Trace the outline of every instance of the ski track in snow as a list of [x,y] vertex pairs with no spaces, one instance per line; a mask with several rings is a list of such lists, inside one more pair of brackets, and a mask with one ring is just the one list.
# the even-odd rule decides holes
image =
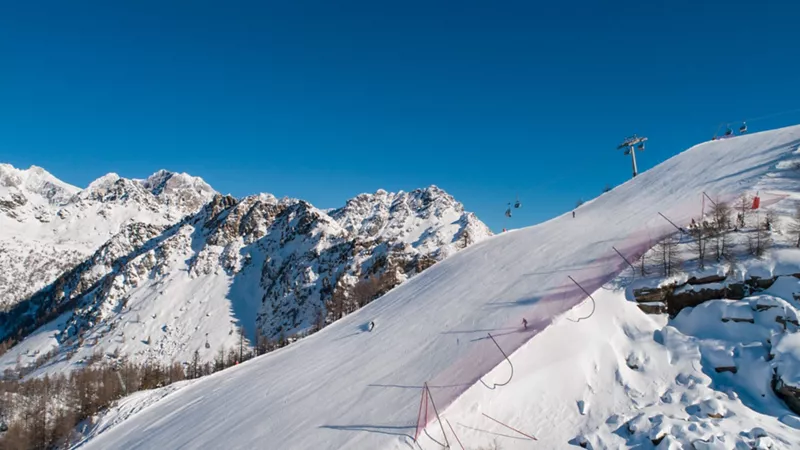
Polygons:
[[[512,353],[565,313],[574,320],[589,311],[569,311],[586,299],[584,293],[566,277],[571,276],[592,293],[627,266],[611,249],[612,245],[631,258],[674,230],[658,213],[683,226],[699,214],[702,192],[727,199],[753,187],[781,161],[790,157],[800,141],[800,126],[697,145],[579,208],[575,219],[569,213],[539,225],[493,237],[442,261],[375,302],[306,339],[268,355],[202,379],[166,397],[89,441],[84,448],[278,448],[283,449],[410,448],[420,402],[421,386],[427,381],[440,411],[478,414],[475,403],[464,408],[467,396],[455,400],[505,359],[486,335],[492,333],[506,353]],[[506,397],[477,385],[468,392],[482,389],[480,405],[501,405]],[[555,352],[578,351],[577,342],[566,342]],[[548,406],[575,409],[576,405],[551,401]],[[377,325],[370,334],[360,331],[372,319]],[[529,405],[524,409],[531,414],[556,414],[549,410],[536,411]],[[641,396],[644,386],[626,393],[626,398]],[[518,371],[536,371],[535,364],[524,364]],[[594,405],[590,402],[579,407],[592,413]],[[528,318],[528,330],[521,330],[521,318]],[[554,431],[563,429],[563,424],[552,423]],[[567,446],[562,440],[547,448]],[[502,382],[509,375],[505,371],[497,376]],[[606,386],[590,386],[595,391]]]

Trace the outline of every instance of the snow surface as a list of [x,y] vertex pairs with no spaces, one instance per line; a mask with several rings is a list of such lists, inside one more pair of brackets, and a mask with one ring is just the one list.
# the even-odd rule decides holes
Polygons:
[[[568,214],[539,225],[493,237],[448,258],[366,307],[298,343],[198,381],[166,397],[89,441],[86,448],[248,448],[262,447],[288,449],[409,448],[419,410],[421,386],[428,381],[440,411],[448,415],[478,416],[474,405],[503,407],[507,419],[529,420],[535,413],[546,426],[530,431],[561,436],[541,448],[563,447],[568,433],[559,434],[557,411],[577,408],[574,404],[557,397],[525,403],[523,409],[511,407],[506,393],[477,385],[467,393],[480,391],[481,400],[469,402],[467,396],[452,402],[505,359],[486,335],[492,332],[505,352],[512,353],[586,298],[566,276],[571,276],[591,293],[618,273],[624,264],[611,248],[612,244],[627,256],[635,256],[674,230],[657,212],[684,226],[700,209],[701,193],[728,199],[755,186],[782,161],[792,158],[800,139],[800,127],[792,127],[697,145],[579,208],[575,220]],[[584,340],[571,338],[556,341],[548,354],[533,352],[530,361],[517,370],[525,377],[544,365],[538,359],[565,357]],[[700,417],[709,411],[727,415],[731,406],[699,395],[696,407],[686,413]],[[652,388],[647,378],[623,382],[632,389],[624,398],[618,390],[607,395],[625,402]],[[659,376],[679,378],[685,385],[702,385],[706,381],[669,372]],[[571,383],[569,374],[553,375],[547,388],[557,393],[556,382]],[[377,325],[371,333],[363,332],[363,326],[373,319]],[[592,318],[578,323],[590,328],[602,322]],[[582,371],[609,371],[589,363]],[[588,307],[567,314],[576,320]],[[527,331],[519,326],[523,316],[529,321]],[[785,430],[777,428],[773,432],[787,440]],[[776,178],[774,189],[789,188]],[[592,389],[610,389],[603,382]],[[591,399],[583,408],[592,411]],[[515,448],[529,448],[530,441]]]
[[800,387],[800,333],[782,334],[777,341],[773,348],[778,369],[778,374],[785,383],[795,387]]
[[[698,338],[689,330],[679,330],[670,326],[663,328],[659,318],[642,314],[634,304],[626,301],[623,292],[600,291],[594,294],[599,306],[590,320],[575,322],[589,307],[585,305],[569,313],[513,354],[514,375],[508,385],[491,391],[481,384],[474,385],[441,414],[452,448],[460,448],[454,441],[454,435],[468,448],[488,448],[495,441],[504,449],[554,448],[574,448],[582,442],[589,448],[654,448],[653,440],[665,438],[658,448],[703,448],[703,441],[721,440],[719,448],[732,449],[738,443],[749,446],[758,439],[747,436],[755,426],[780,444],[773,448],[797,448],[800,444],[798,430],[790,424],[795,418],[769,390],[769,363],[765,360],[749,360],[745,351],[737,361],[741,367],[741,378],[752,383],[742,387],[734,385],[732,374],[717,374],[704,346],[720,342]],[[482,378],[488,386],[508,380],[511,366],[504,362]],[[691,311],[692,315],[703,320],[708,328],[721,329],[729,325],[704,315],[702,311]],[[537,439],[535,442],[486,418],[483,413]],[[440,442],[444,439],[437,421],[428,426],[430,436]],[[421,448],[440,448],[424,434],[420,440]],[[739,337],[745,342],[761,342],[752,334]],[[763,334],[762,328],[750,324],[753,329]],[[754,395],[738,397],[736,391]],[[409,448],[399,443],[395,448]],[[762,358],[767,351],[760,347]]]

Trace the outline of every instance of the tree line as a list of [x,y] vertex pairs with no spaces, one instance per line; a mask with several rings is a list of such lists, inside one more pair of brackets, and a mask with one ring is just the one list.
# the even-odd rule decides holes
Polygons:
[[[134,363],[116,353],[107,356],[97,351],[84,360],[85,366],[64,374],[26,379],[27,376],[51,361],[57,356],[57,349],[38,356],[34,363],[24,368],[19,366],[15,370],[7,369],[0,380],[0,448],[13,450],[67,447],[78,438],[76,428],[99,412],[112,406],[116,400],[138,391],[162,387],[179,381],[203,377],[280,348],[318,331],[334,321],[362,307],[389,291],[400,282],[394,269],[379,272],[378,268],[386,268],[388,261],[382,261],[371,274],[350,286],[341,277],[334,286],[327,286],[330,297],[323,308],[318,309],[313,325],[307,332],[290,335],[280,332],[277,339],[268,339],[259,329],[252,347],[248,342],[243,328],[238,328],[239,343],[227,349],[220,347],[212,361],[203,361],[199,349],[195,350],[189,362],[162,364],[153,361]],[[0,343],[0,355],[12,347],[16,340],[10,339]],[[419,260],[415,269],[421,272],[436,261]],[[67,355],[72,358],[73,350]]]
[[0,381],[0,448],[11,450],[42,450],[68,447],[80,438],[75,428],[84,424],[89,426],[91,417],[113,405],[116,400],[138,391],[163,387],[182,380],[199,378],[225,369],[262,354],[268,353],[297,340],[300,336],[281,337],[276,340],[270,340],[260,335],[257,344],[251,348],[246,343],[244,330],[239,328],[239,344],[226,349],[220,347],[213,361],[202,361],[199,349],[195,350],[190,361],[183,363],[162,364],[153,361],[135,363],[117,355],[105,355],[97,351],[85,361],[86,366],[69,372],[35,378],[24,379],[28,371],[6,369]]
[[[772,232],[778,230],[778,217],[774,210],[752,210],[752,197],[743,194],[733,205],[721,202],[712,205],[710,216],[701,222],[692,224],[687,231],[689,237],[688,248],[699,269],[704,270],[708,262],[735,262],[737,253],[744,253],[757,258],[763,257],[773,246]],[[637,264],[637,271],[643,276],[654,274],[666,277],[674,275],[682,270],[684,256],[680,251],[681,235],[674,234],[658,243],[641,257]],[[800,208],[798,208],[787,229],[796,247],[800,247]],[[732,232],[745,232],[746,238],[743,247],[735,242],[732,236]]]

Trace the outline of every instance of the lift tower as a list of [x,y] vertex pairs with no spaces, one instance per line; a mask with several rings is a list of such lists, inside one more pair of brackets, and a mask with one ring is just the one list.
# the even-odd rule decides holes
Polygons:
[[647,141],[647,137],[639,137],[636,135],[626,138],[616,149],[625,149],[624,155],[630,154],[632,158],[633,177],[635,177],[638,173],[635,155],[636,151],[644,151],[644,142]]

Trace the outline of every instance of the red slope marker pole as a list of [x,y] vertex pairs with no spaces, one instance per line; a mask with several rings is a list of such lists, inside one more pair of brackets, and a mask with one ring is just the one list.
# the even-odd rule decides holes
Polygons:
[[427,425],[428,421],[428,409],[429,395],[427,386],[427,382],[425,385],[424,401],[425,403],[423,421],[421,428],[424,431]]
[[424,419],[422,419],[423,405],[425,405],[426,390],[423,388],[422,392],[420,405],[418,414],[417,423],[414,439],[415,443],[417,441],[420,430],[420,421]]
[[451,431],[454,435],[462,450],[465,450],[464,446],[455,432],[452,426],[449,421],[449,420],[446,419],[446,421]]
[[509,429],[518,433],[535,441],[539,440],[533,436],[529,435],[518,430],[499,421],[491,417],[484,413],[482,413],[482,415],[499,424]]
[[428,392],[428,397],[430,400],[432,406],[440,425],[446,445],[444,447],[449,449],[450,447],[449,441],[448,441],[445,430],[437,409],[431,392],[429,387],[426,381],[425,387]]
[[680,232],[683,234],[685,233],[685,230],[678,226],[668,218],[664,215],[662,213],[658,212],[659,215],[667,221]]
[[714,200],[709,197],[704,191],[703,194],[712,204],[712,205],[716,206],[717,204]]

